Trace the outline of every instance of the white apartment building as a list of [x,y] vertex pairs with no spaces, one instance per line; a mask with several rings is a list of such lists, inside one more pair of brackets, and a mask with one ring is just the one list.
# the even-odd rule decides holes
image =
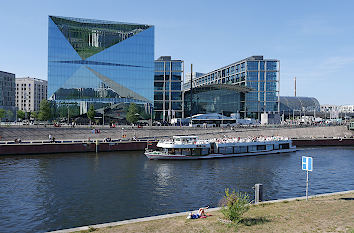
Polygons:
[[341,107],[340,105],[339,111],[342,113],[354,113],[354,105],[342,105]]
[[320,111],[323,112],[339,112],[340,106],[336,105],[324,104],[326,105],[321,105],[320,107]]
[[47,81],[45,80],[37,79],[35,78],[25,77],[23,78],[16,78],[15,83],[16,81],[16,105],[18,109],[23,111],[28,112],[38,111],[40,107],[40,103],[42,99],[47,99]]

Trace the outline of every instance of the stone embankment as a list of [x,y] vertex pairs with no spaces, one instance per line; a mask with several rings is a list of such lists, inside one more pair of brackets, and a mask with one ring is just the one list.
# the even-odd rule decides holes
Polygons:
[[203,139],[210,138],[229,137],[266,136],[271,136],[275,135],[284,136],[295,139],[298,138],[337,138],[354,137],[354,132],[349,130],[344,126],[309,127],[298,127],[294,128],[286,127],[260,127],[238,128],[231,129],[229,128],[209,128],[205,129],[201,128],[179,127],[146,127],[140,128],[129,126],[122,126],[115,128],[111,128],[99,126],[94,128],[99,130],[99,133],[94,133],[91,127],[77,127],[73,128],[65,127],[56,128],[51,126],[43,127],[30,126],[14,127],[0,127],[0,141],[12,141],[19,138],[23,141],[27,140],[48,140],[48,134],[52,135],[57,140],[73,140],[78,139],[83,140],[92,139],[103,139],[108,137],[114,139],[121,139],[124,134],[126,139],[135,137],[137,138],[154,139],[159,139],[176,135],[196,135]]

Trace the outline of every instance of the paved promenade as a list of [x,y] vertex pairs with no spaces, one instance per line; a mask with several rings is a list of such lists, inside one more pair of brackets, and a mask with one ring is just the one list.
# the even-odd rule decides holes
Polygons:
[[48,135],[51,134],[57,140],[73,140],[78,139],[83,140],[92,139],[103,139],[107,137],[116,139],[120,139],[124,134],[126,139],[132,138],[134,137],[144,139],[152,138],[159,139],[176,135],[196,135],[203,139],[228,136],[229,137],[238,137],[257,136],[261,135],[266,136],[271,136],[275,135],[284,136],[291,138],[335,138],[354,137],[354,132],[347,129],[346,126],[336,126],[291,128],[271,127],[261,127],[239,128],[229,129],[231,128],[209,128],[205,129],[201,128],[181,127],[146,127],[140,128],[129,126],[120,126],[116,128],[111,128],[99,126],[95,127],[100,132],[94,134],[92,128],[85,126],[72,128],[68,127],[64,127],[56,128],[52,126],[21,126],[23,127],[15,126],[2,126],[0,129],[0,141],[12,141],[19,138],[23,141],[36,140],[48,140]]

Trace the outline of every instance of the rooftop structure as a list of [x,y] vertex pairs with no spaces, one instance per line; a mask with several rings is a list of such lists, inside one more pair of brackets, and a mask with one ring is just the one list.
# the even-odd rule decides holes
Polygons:
[[319,102],[316,98],[310,97],[305,97],[285,96],[280,96],[280,112],[287,112],[300,111],[305,112],[316,111],[320,111],[320,106]]

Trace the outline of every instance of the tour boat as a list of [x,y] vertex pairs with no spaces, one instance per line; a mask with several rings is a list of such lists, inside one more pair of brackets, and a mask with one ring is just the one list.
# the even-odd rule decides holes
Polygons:
[[175,136],[170,140],[162,140],[157,143],[157,150],[152,150],[147,147],[144,154],[150,159],[201,159],[220,158],[267,154],[291,152],[296,151],[296,146],[292,145],[292,141],[285,137],[274,136],[272,137],[264,137],[232,138],[223,138],[217,139],[199,140],[197,136]]

